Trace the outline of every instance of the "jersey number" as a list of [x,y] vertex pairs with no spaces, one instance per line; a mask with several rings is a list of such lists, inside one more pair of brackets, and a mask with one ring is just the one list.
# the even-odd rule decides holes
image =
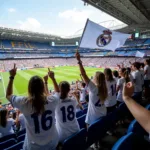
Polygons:
[[111,85],[112,95],[113,97],[116,92],[116,83],[115,85]]
[[[53,119],[52,116],[50,116],[52,113],[52,111],[48,110],[44,112],[41,117],[41,125],[42,129],[46,131],[50,129],[51,128]],[[37,114],[35,113],[31,115],[32,120],[33,118],[35,128],[35,132],[36,134],[40,133],[40,123],[38,122],[40,122]]]
[[101,107],[103,105],[100,104],[100,100],[98,100],[95,104],[96,107]]
[[67,107],[67,113],[66,111],[66,107],[64,106],[59,109],[62,111],[62,118],[63,122],[66,122],[68,118],[69,121],[72,121],[74,118],[75,116],[74,109],[75,108],[71,105]]

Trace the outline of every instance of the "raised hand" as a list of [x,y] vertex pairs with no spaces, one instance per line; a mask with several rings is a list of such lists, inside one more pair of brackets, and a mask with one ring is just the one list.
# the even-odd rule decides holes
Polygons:
[[76,58],[79,62],[80,60],[80,55],[78,51],[77,51],[75,55]]
[[125,84],[123,88],[123,99],[125,99],[127,97],[132,97],[132,95],[134,91],[134,87],[132,83],[130,82],[129,82]]
[[52,79],[56,78],[55,77],[55,75],[53,71],[50,71],[49,67],[48,70],[48,76]]
[[43,78],[45,83],[46,82],[48,81],[48,75],[45,75]]
[[10,76],[15,77],[17,71],[16,64],[14,64],[13,70],[12,68],[9,72]]

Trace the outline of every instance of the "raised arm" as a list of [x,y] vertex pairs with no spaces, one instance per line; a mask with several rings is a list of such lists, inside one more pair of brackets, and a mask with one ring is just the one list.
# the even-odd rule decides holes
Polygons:
[[50,71],[49,67],[48,69],[48,74],[51,79],[53,83],[55,92],[59,92],[59,88],[55,78],[54,72],[52,71]]
[[13,82],[17,71],[16,64],[14,64],[14,68],[9,71],[10,77],[9,76],[9,81],[7,87],[6,93],[6,97],[10,102],[10,97],[12,96],[13,92]]
[[126,104],[128,108],[132,114],[142,127],[149,133],[150,133],[150,111],[149,111],[145,108],[137,103],[136,102],[136,101],[131,98],[132,94],[133,94],[134,88],[131,82],[129,83],[128,83],[124,86],[123,91],[123,97],[124,101]]
[[49,95],[48,84],[48,75],[47,75],[43,77],[44,81],[45,91],[47,95]]
[[78,107],[79,106],[82,111],[83,109],[83,107],[81,103],[80,102],[79,97],[76,92],[75,90],[73,93],[73,94],[76,99],[78,103]]
[[76,58],[78,61],[80,71],[83,78],[86,84],[88,84],[90,80],[86,73],[86,72],[82,64],[82,62],[80,58],[80,55],[77,51],[76,54]]

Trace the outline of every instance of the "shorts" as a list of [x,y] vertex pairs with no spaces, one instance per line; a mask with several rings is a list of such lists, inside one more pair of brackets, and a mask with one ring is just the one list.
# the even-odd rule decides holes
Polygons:
[[150,80],[144,80],[144,87],[146,88],[150,88]]

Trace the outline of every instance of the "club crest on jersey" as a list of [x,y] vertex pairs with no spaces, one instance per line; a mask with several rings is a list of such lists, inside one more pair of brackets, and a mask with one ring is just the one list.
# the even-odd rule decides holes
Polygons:
[[99,35],[96,41],[97,46],[99,47],[103,47],[107,45],[111,42],[112,39],[111,34],[112,36],[112,32],[109,30],[105,30],[104,29],[103,34]]

